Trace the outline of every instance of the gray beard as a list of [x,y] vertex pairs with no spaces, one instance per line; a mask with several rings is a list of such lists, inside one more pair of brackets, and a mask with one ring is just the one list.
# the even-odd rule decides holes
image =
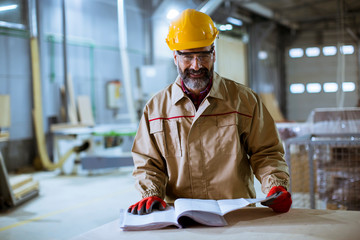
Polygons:
[[204,68],[202,68],[203,70],[201,71],[206,71],[206,73],[204,77],[200,78],[193,78],[189,77],[189,70],[186,69],[184,72],[182,71],[181,70],[177,64],[177,69],[178,73],[183,81],[185,85],[188,89],[201,91],[205,89],[208,85],[213,75],[213,66],[210,70],[210,71]]

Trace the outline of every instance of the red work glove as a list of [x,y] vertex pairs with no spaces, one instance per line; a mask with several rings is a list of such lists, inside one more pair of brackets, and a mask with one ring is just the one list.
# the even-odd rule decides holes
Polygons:
[[165,202],[159,197],[155,196],[151,196],[143,199],[135,204],[131,205],[128,209],[128,212],[133,214],[137,214],[141,215],[150,213],[154,210],[153,209],[165,210],[166,206],[167,206]]
[[291,206],[292,202],[291,195],[284,187],[280,186],[276,186],[272,187],[267,196],[268,197],[274,194],[278,194],[278,196],[277,197],[266,202],[265,201],[263,205],[267,206],[273,209],[274,213],[275,212],[281,213],[288,212]]

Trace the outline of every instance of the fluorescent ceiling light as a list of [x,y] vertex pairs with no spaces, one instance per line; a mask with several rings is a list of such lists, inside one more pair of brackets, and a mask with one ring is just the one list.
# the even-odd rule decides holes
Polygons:
[[170,9],[172,10],[168,10],[170,11],[168,12],[166,17],[170,20],[175,18],[179,15],[179,11],[178,11],[175,9]]
[[220,25],[219,30],[222,31],[229,31],[233,29],[233,26],[231,24],[228,24],[224,25]]
[[243,24],[243,22],[239,19],[234,18],[232,17],[228,17],[227,20],[228,22],[234,25],[238,26],[242,26]]
[[258,54],[258,58],[262,60],[264,60],[268,58],[268,55],[266,51],[259,51]]
[[13,5],[0,6],[0,11],[4,11],[16,9],[18,6],[17,4],[13,4]]

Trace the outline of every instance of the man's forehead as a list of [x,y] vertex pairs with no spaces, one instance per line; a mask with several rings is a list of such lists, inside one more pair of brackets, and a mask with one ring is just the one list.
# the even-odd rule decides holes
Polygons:
[[207,46],[205,47],[197,48],[189,49],[179,50],[182,52],[198,52],[205,51],[209,51],[211,50],[211,46]]

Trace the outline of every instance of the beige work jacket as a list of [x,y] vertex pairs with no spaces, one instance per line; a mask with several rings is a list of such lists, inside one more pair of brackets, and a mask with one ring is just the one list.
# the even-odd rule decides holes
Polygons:
[[178,198],[219,199],[248,198],[255,198],[254,181],[254,174],[262,185],[262,190],[266,195],[272,186],[279,185],[287,188],[289,179],[288,168],[284,158],[283,147],[273,120],[259,98],[252,90],[245,86],[224,78],[214,72],[213,85],[208,95],[196,111],[195,106],[182,90],[178,76],[176,82],[154,96],[146,105],[139,126],[132,149],[132,153],[135,167],[133,174],[136,179],[136,186],[143,197],[157,195],[170,202]]

